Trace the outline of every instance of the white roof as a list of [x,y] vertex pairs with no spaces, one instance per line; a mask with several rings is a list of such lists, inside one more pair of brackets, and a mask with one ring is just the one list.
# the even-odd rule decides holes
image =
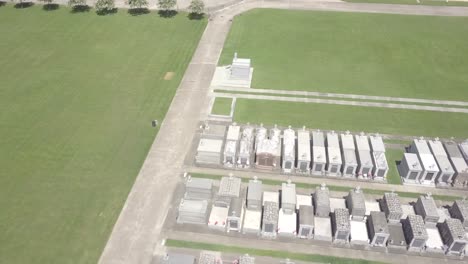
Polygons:
[[403,214],[402,215],[401,219],[406,219],[408,215],[414,215],[416,214],[413,206],[408,204],[402,204],[401,206]]
[[387,160],[385,154],[385,152],[373,152],[372,154],[374,158],[374,162],[377,168],[381,169],[385,169],[389,167],[388,166]]
[[298,208],[302,205],[312,206],[312,196],[310,195],[303,195],[297,194],[296,197],[296,209],[300,209]]
[[428,239],[426,242],[426,247],[429,248],[434,249],[438,249],[443,250],[444,245],[441,238],[439,231],[436,227],[432,228],[426,228],[427,233],[428,235]]
[[428,145],[426,140],[422,139],[414,139],[413,142],[413,144],[417,150],[418,153],[421,154],[431,154],[431,152]]
[[457,157],[452,157],[451,160],[454,168],[458,173],[463,172],[468,172],[468,166],[466,162],[463,158]]
[[467,160],[468,162],[468,140],[465,140],[465,141],[459,144],[459,145],[461,152],[463,155],[466,161]]
[[342,146],[343,150],[347,150],[345,149],[351,150],[355,150],[355,147],[353,135],[349,134],[341,134],[341,138]]
[[373,163],[372,158],[370,152],[371,151],[365,150],[361,151],[358,151],[358,154],[359,164],[364,167],[373,167]]
[[228,210],[230,210],[226,207],[223,207],[213,206],[211,211],[208,223],[209,226],[225,227],[226,225],[226,221],[228,214]]
[[233,65],[247,66],[250,67],[251,61],[251,59],[245,58],[234,58],[232,64]]
[[327,147],[341,148],[340,147],[339,142],[339,139],[338,134],[337,134],[334,132],[331,132],[327,133]]
[[385,146],[383,140],[381,136],[369,136],[371,148],[373,152],[384,152],[386,151]]
[[342,161],[340,148],[332,147],[328,147],[327,150],[328,158],[328,162],[332,164],[342,164]]
[[328,237],[332,238],[331,221],[329,217],[315,217],[314,220],[314,230],[315,236]]
[[370,212],[375,211],[379,212],[381,211],[379,203],[375,201],[365,201],[366,215],[370,215]]
[[419,154],[424,170],[434,172],[439,172],[439,169],[433,155],[431,154]]
[[279,193],[277,192],[264,191],[263,194],[263,205],[264,205],[266,201],[273,202],[277,204],[279,204]]
[[331,198],[331,197],[329,198],[330,202],[330,206],[331,212],[334,212],[336,208],[337,209],[341,208],[343,209],[347,209],[346,204],[346,200],[343,198]]
[[357,135],[355,136],[356,142],[356,147],[358,151],[371,151],[368,139],[368,137],[364,135]]
[[270,131],[270,137],[268,138],[264,138],[257,140],[257,154],[260,153],[267,153],[271,154],[275,156],[280,156],[281,149],[280,142],[280,135],[281,131],[278,129],[273,129],[271,130]]
[[220,153],[222,148],[223,142],[223,140],[219,139],[210,139],[202,138],[197,149],[197,151],[202,152],[211,152]]
[[435,156],[435,159],[438,165],[440,171],[444,173],[453,173],[455,172],[447,156]]
[[326,163],[327,156],[326,155],[326,151],[324,147],[318,146],[313,146],[313,151],[312,149],[313,155],[313,160],[316,164],[316,162],[321,163]]
[[422,171],[422,168],[418,158],[416,154],[412,153],[404,153],[404,158],[406,161],[408,165],[412,171]]
[[182,212],[188,212],[201,214],[205,214],[207,210],[208,206],[208,202],[205,200],[184,200],[182,199],[179,205],[179,211]]
[[362,221],[350,221],[350,227],[351,231],[350,233],[351,241],[363,242],[367,242],[369,241],[367,229],[366,222]]
[[298,155],[297,159],[300,160],[310,161],[311,159],[311,148],[310,135],[308,131],[304,130],[300,130],[296,133],[298,133]]
[[248,210],[245,210],[245,214],[243,224],[243,231],[244,229],[255,230],[260,230],[261,220],[261,211],[250,210],[246,209]]
[[240,140],[239,155],[245,154],[243,155],[248,155],[251,153],[253,140],[253,128],[251,127],[244,127],[243,131],[242,132]]
[[288,204],[286,203],[292,204],[296,204],[296,188],[295,184],[291,183],[292,184],[286,183],[282,183],[282,187],[281,200],[282,204]]
[[317,131],[313,131],[312,134],[313,142],[313,146],[318,146],[325,147],[324,137],[323,132]]
[[295,154],[295,131],[291,129],[285,129],[283,133],[283,158],[288,157],[292,157],[294,160]]
[[348,165],[357,165],[357,160],[355,150],[347,149],[343,149],[343,155],[344,163]]
[[451,216],[447,208],[446,208],[440,207],[442,208],[438,208],[437,211],[439,216],[439,220],[438,223],[444,223],[447,218],[451,218]]
[[224,152],[226,154],[234,154],[236,153],[237,141],[226,141]]
[[296,213],[290,214],[284,214],[283,209],[279,209],[278,228],[278,233],[291,234],[296,234],[297,217]]
[[239,139],[240,131],[240,126],[236,125],[230,125],[228,128],[228,130],[226,140],[233,140],[237,141]]
[[443,156],[447,157],[447,154],[445,150],[441,141],[437,140],[429,140],[428,143],[433,155],[436,156]]

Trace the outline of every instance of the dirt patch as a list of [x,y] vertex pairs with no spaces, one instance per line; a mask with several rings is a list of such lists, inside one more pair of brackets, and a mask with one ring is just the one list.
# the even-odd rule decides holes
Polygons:
[[165,77],[164,75],[164,80],[170,80],[174,77],[175,73],[173,72],[166,72]]

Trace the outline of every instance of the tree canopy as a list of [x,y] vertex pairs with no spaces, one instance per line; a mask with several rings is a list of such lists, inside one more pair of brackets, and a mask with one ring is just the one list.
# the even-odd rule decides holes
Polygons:
[[128,3],[131,9],[140,9],[147,8],[148,2],[147,0],[128,0]]
[[188,8],[191,14],[194,14],[199,16],[203,14],[204,12],[204,8],[205,6],[203,0],[192,0]]
[[158,0],[158,6],[160,10],[167,11],[173,10],[177,3],[177,0]]

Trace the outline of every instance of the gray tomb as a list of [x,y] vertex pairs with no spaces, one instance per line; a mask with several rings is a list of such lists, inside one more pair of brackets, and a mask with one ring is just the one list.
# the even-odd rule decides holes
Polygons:
[[291,214],[295,213],[296,207],[296,187],[289,179],[287,183],[282,183],[281,202],[281,209],[282,207],[284,213],[287,214]]
[[400,165],[399,163],[398,169],[399,173],[402,178],[404,183],[419,183],[419,179],[421,174],[423,171],[423,169],[418,158],[416,154],[412,153],[404,153],[403,159],[402,159]]
[[298,137],[297,148],[297,164],[296,171],[297,173],[306,174],[310,173],[311,153],[311,144],[309,131],[307,131],[304,127],[302,130],[298,130],[297,133]]
[[238,58],[237,56],[237,52],[235,52],[233,60],[231,66],[230,80],[238,80],[249,81],[251,78],[251,60],[246,58]]
[[234,123],[233,124],[229,126],[226,138],[224,150],[224,157],[223,161],[224,165],[228,167],[232,167],[235,165],[237,157],[236,155],[238,146],[238,143],[240,135],[240,126],[239,126]]
[[422,138],[418,139],[414,139],[412,144],[410,145],[409,152],[417,155],[423,170],[419,177],[418,181],[422,184],[428,184],[426,185],[434,184],[436,176],[438,175],[440,171],[438,167],[434,157],[427,144],[426,140]]
[[327,168],[327,175],[330,176],[341,176],[342,161],[338,133],[337,135],[334,131],[330,131],[332,132],[327,133],[327,161],[328,159]]
[[208,200],[212,198],[212,194],[213,182],[211,179],[197,178],[193,178],[189,175],[185,184],[185,194],[184,198],[190,200]]
[[327,188],[325,184],[321,184],[321,186],[320,187],[316,187],[316,190],[314,194],[314,199],[313,199],[315,211],[315,215],[321,217],[329,217],[331,209],[330,206],[330,196],[328,186]]
[[406,219],[402,221],[403,225],[404,232],[409,251],[417,251],[419,252],[423,250],[428,239],[428,236],[424,222],[422,217],[418,215],[408,215]]
[[402,206],[398,195],[399,194],[391,192],[393,193],[385,193],[381,202],[381,205],[382,209],[386,216],[389,222],[400,222],[401,219],[403,215],[403,213]]
[[279,211],[278,204],[273,202],[266,201],[264,204],[263,212],[262,223],[261,233],[262,237],[275,238],[277,237],[278,221]]
[[464,227],[464,228],[468,230],[468,200],[455,200],[453,204],[449,210],[451,217],[454,218],[459,219]]
[[203,164],[220,164],[221,160],[222,151],[223,145],[223,140],[219,139],[201,138],[197,149],[196,159],[196,163]]
[[341,134],[342,156],[343,154],[343,164],[342,173],[344,177],[355,177],[358,164],[357,163],[356,152],[355,148],[354,139],[352,135],[347,130],[346,134]]
[[415,209],[416,214],[420,215],[421,216],[428,227],[435,227],[437,224],[440,218],[437,207],[433,198],[430,194],[427,194],[427,195],[419,197],[414,207]]
[[369,216],[367,220],[367,225],[369,234],[371,241],[370,243],[372,246],[385,247],[388,239],[390,235],[386,218],[385,213],[382,212],[372,211]]
[[285,173],[291,173],[295,167],[296,141],[295,135],[295,131],[291,129],[291,127],[287,128],[289,129],[284,130],[283,134],[282,155],[282,171]]
[[346,209],[341,208],[337,208],[333,214],[332,215],[332,228],[333,236],[334,240],[332,241],[335,243],[347,243],[349,242],[350,232],[351,232],[350,228],[349,211]]
[[[162,264],[194,264],[196,263],[196,259],[194,256],[190,255],[173,253],[170,253],[163,257]],[[154,264],[160,263],[158,262],[154,262]]]
[[240,232],[241,231],[242,223],[244,212],[243,199],[241,198],[233,198],[231,201],[228,212],[226,229],[227,227],[227,232],[234,231]]
[[326,153],[324,136],[323,132],[319,131],[313,131],[312,134],[312,158],[313,156],[311,174],[319,176],[323,176],[324,174],[327,162],[327,158]]
[[441,141],[437,138],[434,140],[428,140],[428,144],[440,170],[439,174],[436,177],[436,183],[440,185],[449,185],[452,183],[452,179],[455,173],[455,172],[452,166],[445,150]]
[[366,216],[366,210],[364,194],[359,186],[358,185],[355,189],[351,190],[346,198],[347,207],[348,207],[353,220],[364,220]]
[[300,205],[299,208],[299,220],[298,233],[297,233],[299,238],[307,239],[311,239],[313,237],[314,225],[314,210],[313,206],[304,205]]
[[405,235],[403,229],[402,224],[398,222],[399,223],[390,223],[388,224],[389,234],[389,238],[387,244],[387,248],[389,252],[396,253],[406,253],[407,249],[407,245]]
[[449,159],[455,171],[455,175],[453,177],[453,183],[455,186],[464,187],[468,186],[468,166],[464,158],[457,145],[455,141],[448,141],[444,143],[444,147],[449,157]]
[[218,193],[216,197],[214,202],[215,206],[222,207],[229,207],[232,198],[237,198],[240,196],[241,184],[241,179],[237,177],[234,177],[231,175],[227,177],[222,177],[220,183]]
[[370,178],[373,170],[374,170],[374,167],[372,158],[371,153],[371,149],[369,143],[368,138],[362,131],[360,134],[355,136],[357,154],[358,164],[359,164],[357,172],[358,176],[358,178]]
[[255,178],[254,180],[250,180],[248,185],[247,196],[247,208],[251,210],[261,210],[262,208],[262,203],[263,191],[262,182],[258,180]]
[[385,154],[386,150],[383,141],[382,137],[379,135],[374,135],[376,136],[371,136],[369,137],[372,154],[373,161],[375,166],[373,171],[372,172],[374,179],[379,180],[385,180],[389,169],[387,159]]
[[463,254],[465,248],[468,242],[468,239],[462,224],[458,219],[447,218],[444,223],[438,225],[439,231],[446,250],[445,253],[451,255],[459,255]]
[[239,150],[237,163],[237,167],[240,168],[248,168],[251,166],[253,149],[254,137],[253,127],[249,126],[247,126],[243,128],[240,139],[239,146]]
[[185,223],[196,224],[207,224],[208,208],[208,202],[205,200],[186,200],[182,199],[179,205],[178,212],[177,223],[181,224]]

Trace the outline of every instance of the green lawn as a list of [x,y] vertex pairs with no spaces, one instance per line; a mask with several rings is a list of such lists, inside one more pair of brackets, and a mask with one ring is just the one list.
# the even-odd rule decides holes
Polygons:
[[309,262],[320,263],[347,264],[382,264],[382,262],[371,261],[362,259],[355,259],[343,257],[337,257],[315,254],[296,253],[284,251],[259,249],[236,246],[232,246],[217,244],[213,244],[189,241],[169,239],[165,242],[167,247],[186,248],[201,250],[219,251],[221,252],[243,254],[248,254],[254,256],[264,256],[282,259],[288,258],[292,260],[297,260]]
[[221,57],[220,64],[230,64],[234,52],[238,52],[239,57],[248,57],[252,59],[254,70],[252,87],[257,88],[346,93],[455,100],[467,100],[468,96],[468,28],[468,17],[445,17],[335,12],[324,12],[257,9],[245,13],[235,18]]
[[389,170],[387,174],[387,182],[390,184],[401,184],[401,179],[398,171],[396,166],[396,162],[401,160],[403,156],[404,151],[402,150],[388,149],[387,147],[386,152],[386,156],[389,168]]
[[468,119],[467,114],[461,113],[452,113],[395,109],[367,107],[334,105],[326,104],[304,103],[246,99],[237,99],[234,116],[234,120],[239,123],[251,123],[271,125],[277,124],[284,126],[292,125],[294,127],[301,127],[305,125],[310,128],[317,128],[330,130],[375,132],[400,135],[438,137],[448,138],[452,136],[458,138],[466,138],[468,129]]
[[347,2],[360,3],[368,3],[389,4],[393,4],[414,5],[421,5],[442,6],[468,6],[468,2],[456,1],[451,1],[447,2],[442,0],[420,0],[419,4],[416,0],[343,0]]
[[211,112],[211,114],[218,115],[225,115],[229,116],[231,111],[232,100],[234,99],[230,98],[216,97]]
[[[157,131],[151,127],[151,120],[163,118],[206,25],[206,20],[189,20],[184,12],[171,19],[160,18],[156,13],[140,16],[130,16],[124,9],[111,16],[98,16],[93,12],[72,14],[67,8],[46,12],[39,6],[21,9],[7,5],[0,8],[0,109],[0,263],[96,263],[107,240]],[[163,80],[165,72],[176,72],[172,80]]]

